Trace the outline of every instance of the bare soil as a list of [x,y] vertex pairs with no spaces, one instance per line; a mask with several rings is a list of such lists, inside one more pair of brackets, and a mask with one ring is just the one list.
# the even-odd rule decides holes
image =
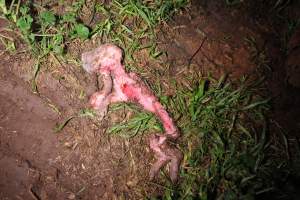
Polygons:
[[[12,54],[2,51],[4,47],[0,46],[1,50],[0,57],[0,199],[141,199],[147,195],[154,195],[163,189],[159,185],[148,181],[148,172],[152,159],[147,143],[147,136],[142,136],[131,139],[126,139],[109,135],[105,132],[109,126],[120,118],[126,119],[131,114],[125,112],[111,113],[100,124],[86,118],[75,118],[58,134],[54,130],[57,123],[64,121],[67,117],[76,115],[80,109],[87,107],[88,97],[97,89],[96,82],[97,78],[87,74],[81,67],[70,59],[63,61],[50,56],[49,61],[41,66],[41,71],[37,78],[38,94],[33,93],[30,82],[33,76],[33,71],[35,60],[31,58],[29,52],[23,52],[24,48],[20,43],[17,52]],[[236,9],[225,7],[223,1],[209,2],[201,4],[194,1],[190,9],[179,14],[163,26],[159,34],[160,48],[166,50],[168,54],[166,62],[171,66],[168,72],[169,76],[177,76],[187,70],[192,70],[196,73],[218,77],[227,72],[233,81],[247,74],[253,76],[260,76],[260,72],[253,60],[253,48],[246,42],[244,38],[255,38],[259,49],[267,47],[266,55],[271,59],[268,64],[272,67],[272,71],[268,71],[266,86],[270,89],[266,95],[274,97],[273,112],[272,116],[290,135],[298,140],[300,106],[299,89],[297,73],[286,66],[292,62],[294,66],[299,66],[299,61],[292,56],[282,54],[277,37],[273,31],[274,25],[258,19],[250,18],[253,10],[251,6]],[[95,43],[80,47],[75,45],[69,48],[79,59],[81,53],[95,47]],[[299,33],[289,45],[296,49],[299,45]],[[0,25],[5,26],[3,20]],[[85,94],[82,98],[81,92]]]

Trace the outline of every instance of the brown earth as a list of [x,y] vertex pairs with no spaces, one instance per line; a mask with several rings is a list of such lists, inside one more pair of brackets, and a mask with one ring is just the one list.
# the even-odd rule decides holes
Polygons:
[[[70,51],[75,55],[76,59],[67,55],[67,59],[57,58],[51,55],[48,61],[42,64],[40,73],[37,78],[38,94],[32,92],[30,83],[35,62],[20,43],[16,53],[10,54],[1,47],[0,60],[0,199],[141,199],[145,196],[155,194],[162,189],[159,184],[148,182],[148,172],[151,161],[151,154],[147,146],[147,138],[143,136],[132,139],[125,139],[108,135],[105,130],[119,118],[126,119],[129,114],[124,111],[112,113],[100,123],[86,118],[74,118],[59,134],[54,131],[55,124],[63,121],[69,116],[74,116],[83,108],[87,107],[88,96],[97,89],[96,78],[89,75],[84,72],[78,62],[81,52],[88,50],[95,47],[95,43],[85,45],[70,47]],[[265,65],[272,66],[272,71],[267,71],[267,86],[269,90],[268,95],[275,97],[273,109],[273,118],[296,139],[300,124],[299,117],[299,63],[297,59],[300,35],[296,32],[289,44],[290,52],[287,56],[283,56],[279,49],[278,41],[270,39],[276,35],[272,32],[274,25],[264,22],[258,23],[259,19],[254,19],[247,17],[252,15],[251,5],[244,11],[251,14],[247,15],[237,9],[228,8],[222,3],[214,3],[207,0],[205,4],[193,3],[191,8],[178,15],[168,23],[164,25],[159,33],[160,48],[166,50],[168,54],[166,58],[171,67],[167,73],[171,76],[176,77],[189,71],[205,75],[209,72],[213,77],[218,77],[227,72],[233,80],[247,74],[258,76],[266,72]],[[255,60],[257,53],[245,38],[256,38],[257,52],[268,46],[266,53],[270,59],[260,57]],[[169,84],[162,77],[162,83]],[[6,24],[2,20],[1,27]],[[259,69],[258,64],[264,69]]]

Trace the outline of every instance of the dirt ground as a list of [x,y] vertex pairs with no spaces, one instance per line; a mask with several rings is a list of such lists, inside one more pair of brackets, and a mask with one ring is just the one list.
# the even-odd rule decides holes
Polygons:
[[[59,134],[54,131],[57,122],[61,122],[68,116],[76,115],[80,109],[87,107],[88,98],[96,88],[96,78],[85,73],[81,67],[70,60],[60,63],[61,68],[55,68],[54,64],[58,61],[50,58],[50,63],[44,63],[38,76],[39,95],[32,92],[30,82],[35,61],[25,52],[21,50],[25,47],[20,46],[15,54],[0,52],[0,199],[141,199],[147,195],[154,195],[162,189],[160,185],[148,181],[148,172],[152,159],[147,143],[147,137],[139,137],[132,139],[127,139],[111,136],[106,133],[107,128],[115,121],[116,116],[128,117],[128,112],[112,113],[99,124],[87,118],[74,118]],[[160,47],[168,52],[167,61],[172,66],[169,71],[170,75],[177,75],[186,70],[192,70],[217,77],[227,72],[233,80],[247,74],[259,77],[263,72],[267,78],[265,95],[273,98],[272,119],[289,134],[291,138],[297,140],[300,123],[300,106],[299,61],[300,31],[294,33],[289,42],[289,54],[283,55],[280,50],[280,42],[278,38],[282,32],[284,25],[278,24],[257,14],[251,6],[235,9],[226,7],[218,1],[213,2],[209,1],[198,3],[194,1],[190,9],[180,14],[163,26],[159,35]],[[259,62],[271,66],[271,71],[258,68],[257,63],[253,62],[253,47],[244,38],[255,38],[258,50],[266,49],[265,53],[268,58],[260,58]],[[77,47],[78,59],[82,52],[89,49],[86,47]],[[85,92],[86,96],[79,98],[81,91]],[[292,8],[291,13],[299,16]],[[74,85],[79,86],[74,89]]]

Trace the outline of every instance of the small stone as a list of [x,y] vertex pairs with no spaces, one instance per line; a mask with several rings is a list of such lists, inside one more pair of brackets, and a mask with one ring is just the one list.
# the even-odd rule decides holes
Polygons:
[[65,142],[64,145],[65,147],[70,148],[74,145],[70,142]]
[[69,194],[67,198],[72,200],[73,199],[77,198],[76,197],[76,195],[72,193],[70,194]]

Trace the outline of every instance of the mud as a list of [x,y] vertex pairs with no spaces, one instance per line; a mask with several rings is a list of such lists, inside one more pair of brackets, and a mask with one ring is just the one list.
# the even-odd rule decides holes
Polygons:
[[[11,73],[5,65],[1,64],[0,99],[1,108],[0,133],[0,140],[1,158],[0,160],[1,170],[0,174],[1,178],[0,182],[1,188],[0,197],[4,199],[7,198],[17,198],[30,199],[37,195],[43,195],[46,191],[40,190],[41,186],[45,184],[55,185],[55,180],[59,173],[56,162],[60,155],[59,140],[53,133],[52,129],[55,124],[56,115],[50,109],[46,107],[41,99],[26,88],[23,81]],[[49,187],[47,193],[54,195],[51,197],[59,197],[63,198],[65,195],[60,196],[57,192]],[[49,182],[46,183],[46,178]]]

